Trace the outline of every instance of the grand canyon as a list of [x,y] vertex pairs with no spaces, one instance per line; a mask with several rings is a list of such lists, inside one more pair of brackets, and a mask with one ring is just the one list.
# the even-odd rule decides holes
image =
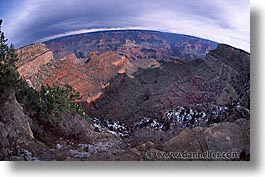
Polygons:
[[[56,85],[63,87],[68,83],[81,97],[76,102],[80,103],[85,113],[85,118],[65,112],[62,119],[52,127],[45,123],[39,121],[37,117],[31,115],[17,99],[15,94],[11,94],[0,104],[1,110],[0,114],[1,148],[0,158],[7,160],[187,160],[179,157],[161,158],[148,152],[159,154],[174,152],[216,152],[237,153],[236,157],[218,160],[250,160],[250,53],[234,47],[208,40],[186,35],[155,31],[139,30],[113,30],[68,36],[40,43],[31,44],[16,50],[18,60],[16,64],[17,70],[21,78],[26,81],[27,85],[37,91],[41,90],[42,86],[52,87]],[[188,160],[217,160],[212,158],[207,159],[200,158]]]

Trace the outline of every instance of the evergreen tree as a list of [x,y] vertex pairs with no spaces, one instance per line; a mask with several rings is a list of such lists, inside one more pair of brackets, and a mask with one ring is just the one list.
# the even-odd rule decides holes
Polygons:
[[76,101],[81,98],[79,92],[75,92],[71,86],[69,85],[65,85],[65,88],[62,88],[57,85],[53,87],[46,86],[42,86],[41,90],[39,93],[39,98],[40,102],[39,103],[40,111],[39,118],[44,121],[48,122],[53,123],[57,122],[61,117],[62,113],[69,112],[69,113],[78,114],[83,117],[84,113],[81,103],[77,103]]
[[17,58],[14,47],[12,44],[9,46],[8,47],[7,40],[5,37],[4,32],[1,31],[2,20],[0,20],[0,98],[8,91],[13,89],[18,86],[19,76],[18,72],[16,71],[15,62],[16,60],[17,62]]

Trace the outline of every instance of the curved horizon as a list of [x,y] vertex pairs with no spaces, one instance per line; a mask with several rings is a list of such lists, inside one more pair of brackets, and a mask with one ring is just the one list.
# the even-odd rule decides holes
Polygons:
[[201,38],[230,45],[244,50],[250,52],[250,6],[248,0],[244,0],[237,2],[226,0],[221,1],[217,0],[206,2],[202,0],[172,1],[174,0],[155,0],[151,2],[147,0],[142,1],[136,0],[129,3],[121,0],[111,0],[107,1],[103,0],[92,1],[78,0],[74,1],[68,0],[58,0],[55,2],[51,0],[13,0],[15,1],[0,2],[0,18],[4,19],[3,30],[10,42],[14,43],[16,47],[21,47],[28,44],[49,39],[53,39],[65,36],[105,30],[122,29],[124,30],[129,29],[150,30],[195,36]]

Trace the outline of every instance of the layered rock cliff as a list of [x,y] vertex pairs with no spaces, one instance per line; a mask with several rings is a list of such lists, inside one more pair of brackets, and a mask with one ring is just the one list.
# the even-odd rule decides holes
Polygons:
[[53,59],[53,53],[43,44],[34,44],[17,50],[19,60],[17,63],[18,71],[24,80],[25,78],[31,86],[38,90],[39,90],[42,85],[47,85],[52,86],[56,84],[63,86],[67,84],[71,85],[76,91],[80,93],[82,97],[81,101],[87,101],[88,103],[97,98],[101,95],[104,88],[108,85],[110,80],[120,74],[125,74],[129,77],[133,77],[133,73],[137,71],[138,68],[151,68],[158,67],[160,64],[156,60],[150,59],[141,61],[139,60],[130,62],[127,57],[118,55],[114,52],[110,51],[98,55],[96,53],[90,56],[89,60],[85,63],[78,59],[74,54],[70,54],[61,59],[57,60]]
[[[174,109],[179,106],[191,106],[195,104],[212,104],[220,106],[233,107],[240,105],[249,110],[249,88],[250,72],[249,67],[250,57],[248,53],[239,50],[226,45],[219,45],[219,47],[208,54],[205,60],[197,60],[193,61],[181,60],[177,60],[170,62],[163,63],[160,67],[146,70],[138,70],[134,75],[134,79],[130,78],[126,75],[120,75],[113,79],[104,94],[93,106],[87,106],[88,112],[97,117],[109,117],[118,120],[133,120],[145,117],[156,118],[162,118],[165,112],[170,109]],[[222,53],[218,54],[221,49]]]

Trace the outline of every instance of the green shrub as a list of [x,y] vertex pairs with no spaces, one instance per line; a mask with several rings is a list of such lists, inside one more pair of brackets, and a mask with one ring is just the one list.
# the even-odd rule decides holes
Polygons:
[[20,83],[19,89],[16,95],[18,102],[21,103],[25,111],[30,115],[37,118],[39,120],[48,123],[55,123],[59,121],[63,117],[64,113],[68,113],[77,114],[81,116],[81,117],[85,116],[81,103],[75,102],[81,98],[79,93],[74,91],[70,85],[67,85],[63,88],[56,85],[53,87],[46,86],[42,86],[40,91],[38,92],[32,88],[31,89],[23,79]]
[[39,93],[34,89],[28,86],[28,85],[26,81],[21,79],[19,83],[19,86],[16,92],[16,97],[19,103],[23,106],[24,110],[24,112],[28,112],[26,113],[33,117],[38,117],[39,115],[40,110],[39,103],[40,102]]
[[48,86],[44,87],[43,85],[39,94],[40,100],[39,104],[40,108],[40,115],[39,115],[41,120],[46,121],[53,123],[58,121],[61,117],[62,113],[69,112],[75,114],[79,114],[80,116],[84,116],[84,111],[83,111],[81,103],[78,103],[75,101],[81,98],[79,93],[74,91],[72,87],[69,85],[65,85],[65,88],[62,88],[57,85],[52,88]]

